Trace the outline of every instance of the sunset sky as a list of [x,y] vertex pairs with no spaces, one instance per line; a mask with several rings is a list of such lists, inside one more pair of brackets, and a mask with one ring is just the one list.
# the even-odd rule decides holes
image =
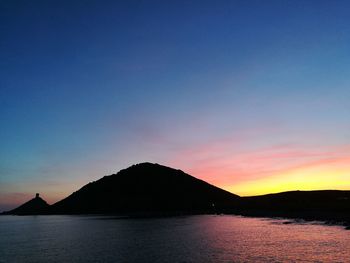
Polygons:
[[239,195],[253,195],[290,190],[333,189],[350,189],[350,1],[285,1],[213,1],[0,1],[0,211],[9,209],[31,198],[38,192],[50,203],[56,202],[87,183],[136,163],[148,161],[174,167]]

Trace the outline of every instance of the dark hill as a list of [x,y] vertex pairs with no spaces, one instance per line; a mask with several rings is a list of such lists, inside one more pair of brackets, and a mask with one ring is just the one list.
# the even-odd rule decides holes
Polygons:
[[239,198],[238,196],[195,178],[179,170],[174,169],[156,164],[146,163],[141,163],[130,167],[110,176],[106,176],[97,181],[88,184],[64,199],[51,206],[50,213],[57,214],[107,213],[146,213],[159,212],[163,213],[184,212],[194,213],[199,212],[210,212],[231,207]]
[[242,215],[259,216],[276,216],[294,218],[300,218],[308,220],[321,220],[342,222],[346,222],[350,223],[350,191],[330,190],[320,190],[316,191],[293,191],[274,194],[269,194],[260,196],[242,197],[239,206],[237,208]]
[[99,180],[86,185],[66,198],[50,206],[38,196],[14,210],[4,213],[21,215],[30,214],[78,214],[97,213],[106,214],[111,213],[129,215],[163,215],[209,213],[227,213],[251,216],[298,218],[309,220],[321,220],[333,223],[350,225],[350,191],[327,190],[321,191],[294,191],[250,197],[240,197],[191,176],[181,171],[156,164],[144,163],[134,165],[115,174],[103,177]]
[[36,197],[32,199],[20,206],[10,211],[6,212],[2,213],[4,214],[15,215],[33,215],[45,213],[49,207],[49,206],[46,201],[39,197],[39,194],[36,194]]

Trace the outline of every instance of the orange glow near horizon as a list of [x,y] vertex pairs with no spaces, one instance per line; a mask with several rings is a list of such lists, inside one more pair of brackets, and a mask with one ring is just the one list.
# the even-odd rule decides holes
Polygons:
[[289,170],[269,176],[264,177],[256,180],[240,182],[236,184],[228,186],[224,186],[223,188],[231,192],[244,196],[248,196],[282,192],[286,191],[301,190],[350,190],[350,160],[342,160],[331,163],[326,162],[323,164],[309,165]]
[[[350,165],[349,146],[336,146],[325,148],[309,148],[291,145],[280,146],[246,152],[237,153],[230,150],[230,144],[227,146],[222,144],[220,147],[220,155],[217,155],[217,151],[209,151],[215,149],[212,145],[191,150],[194,155],[198,159],[193,163],[187,162],[188,166],[188,173],[203,180],[236,194],[243,196],[261,195],[265,194],[297,190],[324,190],[328,189],[343,190],[350,190]],[[180,156],[176,161],[175,166],[181,166],[181,162],[186,163],[186,159]]]

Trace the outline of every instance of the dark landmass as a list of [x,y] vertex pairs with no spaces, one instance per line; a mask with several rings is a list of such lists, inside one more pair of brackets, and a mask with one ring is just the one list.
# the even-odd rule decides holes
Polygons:
[[39,194],[36,194],[35,198],[32,199],[18,207],[10,211],[2,213],[4,214],[11,215],[36,215],[46,213],[50,206],[48,205],[46,201],[39,197]]
[[324,221],[329,224],[340,224],[349,227],[350,225],[350,191],[330,190],[320,190],[318,191],[293,191],[259,196],[245,197],[241,197],[239,204],[234,210],[235,213],[246,216],[263,217],[280,217],[296,219],[303,219],[309,221]]
[[131,214],[138,213],[142,214],[147,213],[181,213],[214,212],[218,209],[229,208],[235,200],[239,198],[238,196],[195,178],[179,170],[174,169],[156,164],[146,163],[134,165],[115,174],[106,176],[99,180],[86,185],[76,192],[64,199],[52,205],[48,212],[52,214],[113,213],[122,213]]
[[157,164],[141,163],[130,167],[110,176],[106,176],[97,181],[89,183],[66,198],[50,206],[38,196],[17,208],[3,214],[21,215],[38,214],[113,214],[121,216],[163,216],[185,214],[233,214],[258,217],[280,217],[297,219],[325,221],[330,224],[341,224],[350,229],[350,191],[327,190],[321,191],[294,191],[250,197],[240,197],[189,175],[181,171]]

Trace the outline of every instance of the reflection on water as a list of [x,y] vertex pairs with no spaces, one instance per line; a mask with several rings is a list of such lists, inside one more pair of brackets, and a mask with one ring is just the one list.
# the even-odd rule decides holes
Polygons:
[[0,216],[0,262],[293,262],[297,261],[308,262],[345,262],[349,260],[350,242],[350,232],[336,226],[326,226],[318,224],[283,224],[283,221],[232,216],[217,216],[204,215],[195,216],[149,219],[122,219],[100,220],[106,217],[90,216]]

